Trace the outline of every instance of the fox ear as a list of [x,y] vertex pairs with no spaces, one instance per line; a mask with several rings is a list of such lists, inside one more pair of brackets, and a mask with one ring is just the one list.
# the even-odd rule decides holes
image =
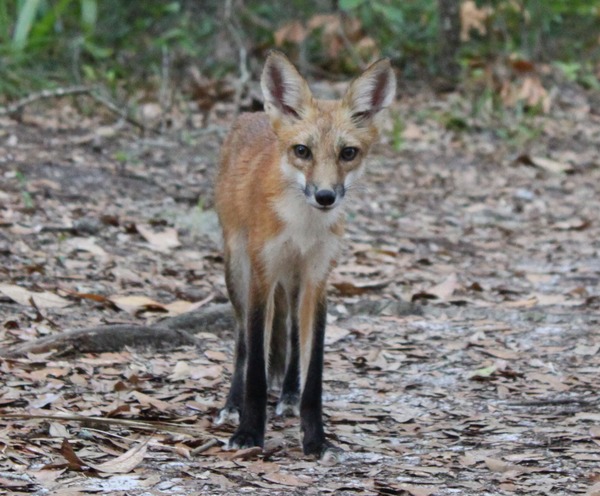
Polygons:
[[301,118],[305,112],[306,107],[312,99],[312,95],[307,83],[284,54],[277,51],[271,51],[265,63],[261,78],[261,87],[265,102],[265,110],[272,120],[278,120],[285,116],[297,119]]
[[353,120],[358,124],[363,123],[369,120],[384,108],[389,107],[394,100],[396,92],[396,78],[394,72],[388,59],[381,59],[373,64],[362,74],[351,83],[343,99],[344,105],[350,109]]

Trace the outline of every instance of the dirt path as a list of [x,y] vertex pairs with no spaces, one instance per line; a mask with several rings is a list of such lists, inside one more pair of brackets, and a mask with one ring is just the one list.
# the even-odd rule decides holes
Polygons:
[[[327,494],[493,495],[510,494],[600,494],[600,256],[600,113],[583,93],[567,88],[557,97],[552,114],[495,127],[468,113],[469,102],[457,97],[405,96],[395,111],[404,118],[377,151],[363,189],[356,191],[350,211],[346,249],[332,279],[325,384],[325,407],[330,437],[347,452],[344,462],[330,467],[304,459],[298,447],[298,420],[270,417],[265,454],[225,452],[219,445],[192,451],[210,439],[227,440],[233,426],[215,427],[211,420],[226,395],[232,348],[231,334],[199,333],[196,346],[172,351],[135,349],[72,357],[52,353],[0,360],[0,493],[43,494]],[[115,124],[110,116],[86,118],[65,99],[54,109],[28,107],[21,123],[0,117],[0,347],[82,327],[152,320],[197,304],[208,307],[226,301],[210,185],[221,138],[231,118],[226,109],[214,115],[208,132],[174,120],[174,131],[142,140],[131,127]],[[139,425],[5,418],[16,413],[138,419]],[[170,421],[149,433],[141,421]],[[35,309],[15,286],[34,291]],[[126,460],[115,458],[131,448]]]

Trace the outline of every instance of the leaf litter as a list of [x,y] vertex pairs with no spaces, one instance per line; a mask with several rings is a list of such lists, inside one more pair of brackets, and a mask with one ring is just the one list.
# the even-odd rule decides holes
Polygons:
[[[332,441],[345,452],[333,466],[304,458],[298,443],[298,419],[275,417],[272,396],[265,450],[226,451],[225,444],[235,426],[212,423],[224,401],[231,372],[233,333],[200,332],[197,347],[171,350],[136,348],[69,358],[61,351],[0,359],[0,487],[21,494],[292,494],[405,494],[409,495],[598,494],[600,444],[598,378],[600,371],[600,266],[598,262],[600,157],[600,121],[579,93],[571,103],[558,95],[548,113],[534,118],[541,135],[526,147],[476,126],[460,132],[444,127],[439,114],[462,105],[457,95],[438,97],[421,92],[403,97],[394,112],[404,117],[404,148],[394,151],[388,142],[378,147],[364,184],[350,207],[347,241],[331,281],[324,391],[326,425]],[[81,119],[66,99],[60,109],[37,108],[35,129],[27,125],[28,108],[21,123],[2,118],[1,155],[11,154],[13,167],[2,167],[0,203],[0,346],[29,341],[79,327],[149,321],[226,301],[221,251],[215,231],[211,189],[220,141],[174,121],[173,133],[149,141],[124,128],[97,141],[50,148],[41,143],[39,125],[48,139],[60,139],[59,128],[86,135],[113,124],[102,117]],[[521,77],[504,97],[544,98],[532,80]],[[225,105],[208,117],[211,124],[226,129],[234,111]],[[479,30],[485,12],[472,12],[471,31]],[[291,25],[278,35],[292,40],[303,34]],[[180,146],[177,133],[186,131],[191,146]],[[189,219],[213,219],[197,229]],[[23,204],[23,188],[30,196],[34,207]]]

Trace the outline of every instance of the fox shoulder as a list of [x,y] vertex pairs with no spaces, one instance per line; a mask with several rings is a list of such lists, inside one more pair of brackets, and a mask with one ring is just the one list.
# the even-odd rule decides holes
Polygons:
[[248,157],[256,156],[259,152],[269,148],[275,144],[277,139],[273,131],[269,120],[265,113],[243,113],[234,122],[221,149],[221,173],[228,169],[232,161],[237,161],[239,157],[247,156]]

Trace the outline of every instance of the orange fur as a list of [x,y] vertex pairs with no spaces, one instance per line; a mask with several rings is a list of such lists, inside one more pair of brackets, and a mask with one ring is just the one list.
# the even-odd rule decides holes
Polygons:
[[[228,288],[245,345],[252,350],[251,340],[260,339],[264,347],[264,357],[257,356],[255,348],[244,362],[238,360],[235,365],[245,367],[245,378],[255,363],[264,364],[267,373],[269,348],[282,339],[271,339],[272,332],[290,334],[286,322],[296,329],[299,352],[299,381],[303,404],[307,404],[303,427],[317,419],[320,427],[313,429],[305,442],[305,452],[321,449],[323,445],[320,406],[303,391],[308,377],[312,388],[320,393],[326,280],[338,251],[344,224],[343,206],[355,180],[359,180],[366,156],[379,134],[379,112],[392,102],[395,91],[395,78],[388,61],[378,61],[352,83],[342,101],[315,100],[303,78],[282,54],[274,51],[267,60],[261,81],[265,102],[265,113],[242,114],[234,124],[222,148],[220,168],[216,184],[216,206],[223,232]],[[235,398],[227,401],[242,411],[240,427],[231,440],[240,447],[262,443],[260,429],[249,415],[262,415],[263,391],[251,392],[247,383],[244,388],[244,406],[235,403]],[[253,381],[263,384],[263,374],[252,370]],[[272,329],[275,314],[279,325]]]

